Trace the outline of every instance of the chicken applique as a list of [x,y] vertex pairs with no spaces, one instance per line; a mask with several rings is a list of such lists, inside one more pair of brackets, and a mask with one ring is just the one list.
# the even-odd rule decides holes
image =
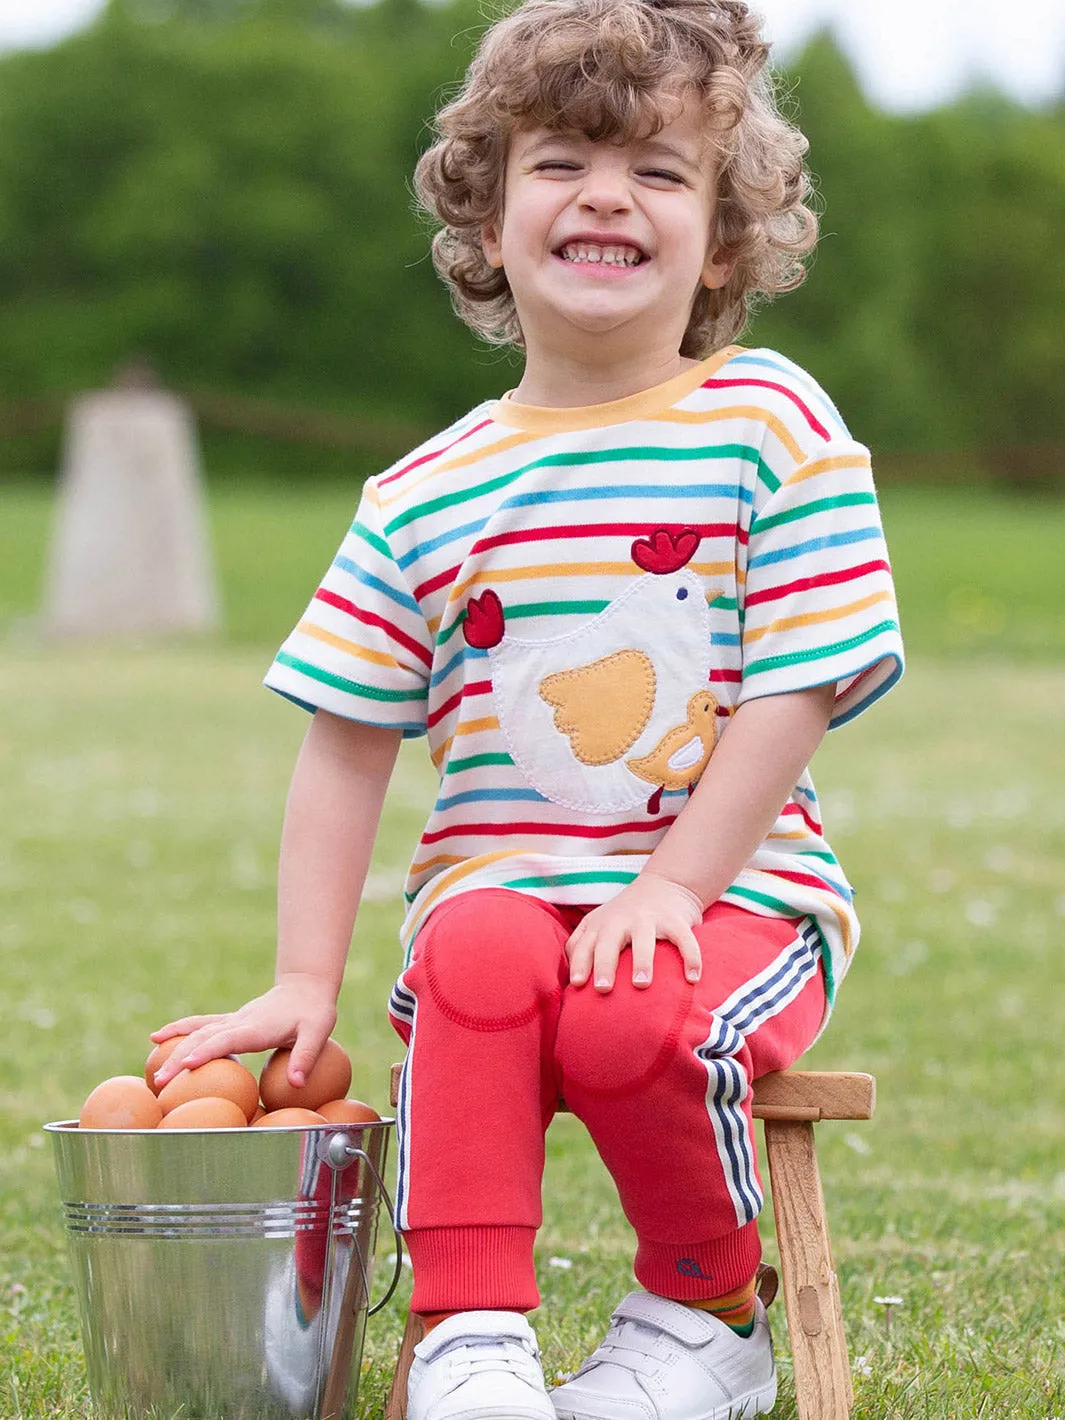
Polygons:
[[690,791],[705,768],[716,741],[717,700],[707,688],[712,667],[709,599],[701,580],[688,566],[702,538],[694,529],[657,529],[632,544],[631,555],[640,575],[598,615],[569,631],[543,641],[522,640],[510,633],[499,594],[490,589],[468,601],[462,631],[469,646],[488,654],[494,706],[507,751],[524,776],[544,797],[560,806],[605,814],[640,809],[657,815],[664,793]]

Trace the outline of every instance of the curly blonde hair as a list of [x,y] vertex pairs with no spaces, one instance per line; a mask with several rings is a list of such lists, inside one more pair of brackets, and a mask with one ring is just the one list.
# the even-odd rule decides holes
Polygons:
[[807,139],[780,114],[759,19],[742,0],[529,0],[485,33],[458,95],[436,115],[436,143],[419,159],[414,178],[419,203],[440,226],[433,240],[433,258],[460,318],[491,344],[525,345],[506,272],[489,266],[481,247],[482,228],[501,217],[508,146],[516,130],[540,126],[584,133],[589,139],[627,142],[657,133],[669,120],[677,97],[694,93],[702,104],[719,156],[716,227],[709,244],[734,264],[729,281],[720,290],[699,289],[679,353],[699,359],[732,341],[745,326],[755,301],[797,287],[805,277],[803,259],[817,241],[817,218],[808,203],[812,187],[804,163]]

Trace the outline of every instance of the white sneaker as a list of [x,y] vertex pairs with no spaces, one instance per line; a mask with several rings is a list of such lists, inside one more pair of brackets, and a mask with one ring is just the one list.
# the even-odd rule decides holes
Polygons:
[[407,1420],[556,1420],[545,1386],[535,1334],[527,1319],[520,1313],[501,1311],[469,1311],[457,1313],[435,1326],[415,1348],[408,1384]]
[[753,1333],[745,1339],[711,1314],[643,1291],[630,1294],[614,1312],[607,1337],[571,1380],[550,1392],[557,1420],[736,1420],[769,1412],[775,1403],[777,1387],[771,1338],[763,1304],[757,1299]]

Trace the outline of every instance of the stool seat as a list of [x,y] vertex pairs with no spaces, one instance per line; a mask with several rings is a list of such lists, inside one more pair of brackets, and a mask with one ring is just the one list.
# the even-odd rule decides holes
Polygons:
[[[864,1073],[787,1071],[768,1074],[753,1082],[753,1115],[762,1121],[772,1191],[773,1209],[799,1420],[847,1420],[854,1402],[841,1305],[816,1154],[813,1124],[822,1120],[864,1120],[872,1117],[876,1096],[875,1077]],[[384,1420],[406,1420],[407,1380],[414,1348],[424,1333],[420,1318],[409,1313]],[[401,1063],[391,1069],[391,1104],[398,1103]]]

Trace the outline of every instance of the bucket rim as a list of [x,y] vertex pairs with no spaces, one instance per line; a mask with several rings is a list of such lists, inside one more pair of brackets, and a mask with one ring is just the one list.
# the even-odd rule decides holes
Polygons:
[[[245,1136],[253,1133],[253,1125],[204,1129],[162,1129],[158,1127],[119,1129],[83,1128],[75,1118],[48,1122],[40,1126],[43,1132],[59,1136],[82,1135],[96,1137],[177,1137],[186,1136],[207,1137],[231,1135]],[[254,1133],[268,1135],[283,1133],[325,1133],[329,1131],[348,1133],[391,1126],[396,1123],[394,1115],[376,1120],[353,1123],[339,1123],[327,1121],[320,1125],[254,1126]]]

